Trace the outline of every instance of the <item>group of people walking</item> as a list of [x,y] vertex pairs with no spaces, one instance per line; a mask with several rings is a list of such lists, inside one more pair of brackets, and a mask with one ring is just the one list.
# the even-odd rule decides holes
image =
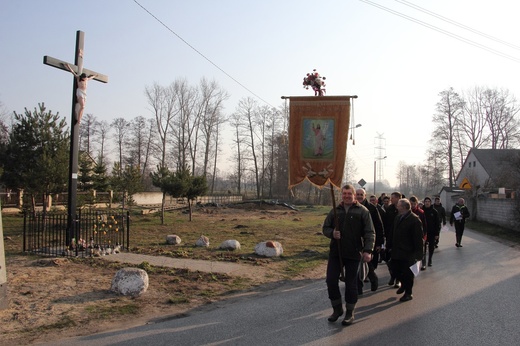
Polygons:
[[[438,246],[441,227],[447,223],[447,214],[438,197],[433,200],[426,196],[421,203],[414,195],[407,199],[399,192],[394,192],[389,196],[383,194],[378,199],[374,195],[367,197],[364,189],[355,189],[351,184],[342,187],[341,202],[337,207],[329,212],[323,224],[323,234],[331,240],[326,276],[327,291],[334,312],[327,318],[331,322],[335,322],[345,313],[341,324],[348,325],[353,323],[358,296],[363,294],[364,281],[370,282],[371,291],[376,291],[379,286],[379,280],[375,270],[384,260],[387,264],[390,276],[388,284],[396,288],[398,294],[403,294],[399,301],[405,302],[413,299],[414,274],[410,267],[421,261],[420,270],[433,265],[433,254]],[[468,208],[464,204],[464,199],[460,198],[449,215],[449,221],[456,229],[456,247],[462,247],[461,243],[465,221],[469,216]],[[345,281],[345,312],[339,285],[339,281]]]

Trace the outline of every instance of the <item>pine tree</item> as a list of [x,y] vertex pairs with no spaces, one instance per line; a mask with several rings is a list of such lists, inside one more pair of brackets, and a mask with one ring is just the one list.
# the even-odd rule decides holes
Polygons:
[[54,114],[50,111],[47,112],[43,102],[32,112],[25,108],[25,114],[14,113],[14,122],[3,158],[4,170],[2,177],[2,181],[8,188],[24,190],[26,195],[32,195],[32,210],[34,210],[35,198],[40,198],[44,201],[49,194],[58,193],[66,191],[69,151],[69,137],[65,129],[66,124],[65,119],[59,119],[58,113]]

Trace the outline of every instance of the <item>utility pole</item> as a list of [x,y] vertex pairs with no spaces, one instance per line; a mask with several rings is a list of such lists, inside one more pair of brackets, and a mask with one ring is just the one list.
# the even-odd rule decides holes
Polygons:
[[[376,155],[374,162],[374,196],[376,193],[376,185],[377,181],[381,182],[383,179],[383,171],[381,161],[387,158],[386,154],[385,143],[386,140],[383,133],[377,133],[377,136],[375,137],[376,143],[375,149]],[[379,165],[377,165],[377,161],[380,161]]]

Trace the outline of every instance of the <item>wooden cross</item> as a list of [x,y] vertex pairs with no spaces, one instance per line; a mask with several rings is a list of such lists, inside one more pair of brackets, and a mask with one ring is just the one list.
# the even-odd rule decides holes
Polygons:
[[77,30],[76,37],[75,64],[70,64],[65,62],[48,56],[44,56],[43,63],[50,66],[69,72],[73,72],[75,74],[74,78],[72,98],[71,132],[70,141],[69,175],[68,194],[68,221],[66,237],[66,246],[70,246],[73,238],[78,237],[75,233],[77,220],[76,212],[77,181],[79,146],[79,117],[76,106],[78,102],[77,94],[78,84],[78,76],[84,73],[88,76],[93,75],[93,79],[104,83],[108,83],[108,77],[99,73],[83,68],[84,36],[84,32]]

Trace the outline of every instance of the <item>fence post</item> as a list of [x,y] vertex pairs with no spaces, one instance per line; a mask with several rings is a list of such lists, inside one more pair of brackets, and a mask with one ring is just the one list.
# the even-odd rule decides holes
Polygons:
[[127,242],[126,247],[126,251],[130,252],[129,251],[129,243],[130,227],[130,219],[129,215],[130,213],[131,212],[127,211],[127,225],[126,230],[127,228],[127,234],[126,238]]
[[[5,255],[4,240],[3,232],[2,215],[0,211],[0,310],[8,309],[7,288],[7,275],[5,259]],[[1,204],[0,209],[1,211]]]

